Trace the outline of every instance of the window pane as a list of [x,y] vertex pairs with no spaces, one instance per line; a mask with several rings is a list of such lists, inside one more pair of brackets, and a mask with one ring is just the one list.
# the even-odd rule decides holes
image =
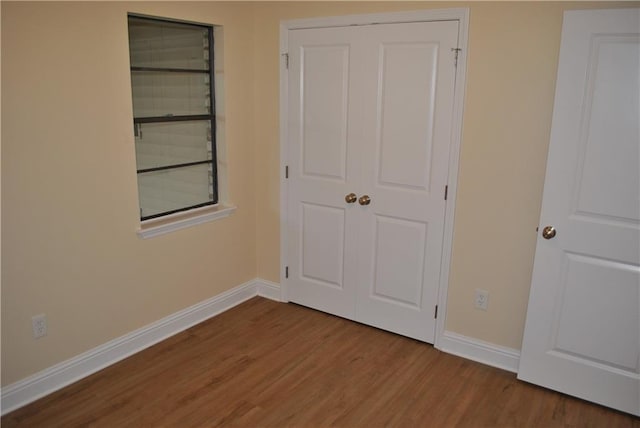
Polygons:
[[189,167],[138,174],[139,197],[141,210],[141,218],[193,206],[213,201],[213,193],[211,167],[210,163]]
[[211,121],[205,121],[172,122],[164,123],[149,123],[139,124],[140,134],[135,138],[137,170],[208,160],[212,160],[211,127]]
[[196,73],[132,71],[132,84],[134,117],[148,117],[211,114],[210,107],[210,94],[209,75]]
[[130,57],[132,67],[183,68],[205,70],[209,70],[209,41],[207,28],[175,23],[130,17],[129,22]]
[[[128,17],[132,92],[135,133],[136,158],[141,218],[145,219],[217,202],[217,186],[215,158],[215,135],[212,135],[214,115],[213,100],[213,71],[210,66],[213,60],[212,27],[150,18]],[[188,167],[177,165],[199,163]],[[148,123],[143,118],[153,118]]]

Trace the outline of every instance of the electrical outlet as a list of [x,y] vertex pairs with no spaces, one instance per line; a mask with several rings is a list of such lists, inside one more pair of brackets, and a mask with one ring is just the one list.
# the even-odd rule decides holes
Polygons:
[[47,334],[47,322],[45,314],[41,314],[32,317],[32,321],[33,337],[37,339],[42,337]]
[[477,289],[475,291],[475,307],[482,310],[487,311],[488,307],[489,292],[485,290]]

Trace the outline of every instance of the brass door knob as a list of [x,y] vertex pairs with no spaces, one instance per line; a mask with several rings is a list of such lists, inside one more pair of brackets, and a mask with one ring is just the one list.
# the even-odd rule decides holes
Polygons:
[[348,203],[354,203],[357,199],[357,195],[354,193],[349,193],[349,194],[345,196],[345,201]]
[[556,229],[552,226],[547,226],[543,228],[542,234],[543,238],[547,239],[551,239],[555,237],[556,235]]
[[367,195],[362,195],[364,196],[360,197],[358,201],[360,205],[369,205],[371,202],[371,198]]

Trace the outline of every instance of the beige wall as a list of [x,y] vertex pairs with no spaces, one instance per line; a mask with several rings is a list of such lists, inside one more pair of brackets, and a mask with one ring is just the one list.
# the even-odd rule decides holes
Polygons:
[[[6,385],[256,277],[255,226],[255,190],[253,118],[252,8],[251,4],[178,3],[2,3],[2,256],[2,380]],[[137,238],[138,212],[126,15],[127,11],[225,25],[227,138],[230,194],[238,209],[232,217],[147,240]],[[48,316],[49,335],[36,341],[31,336],[31,316],[42,313]]]
[[[278,68],[279,20],[307,17],[465,6],[461,3],[394,2],[258,3],[187,2],[137,3],[10,3],[2,1],[2,329],[2,382],[6,385],[253,278],[279,281],[279,181]],[[515,349],[520,347],[533,259],[551,117],[562,13],[567,8],[614,7],[612,3],[471,3],[468,75],[447,325],[448,330]],[[126,17],[128,11],[224,25],[227,139],[230,195],[239,208],[232,217],[148,240],[137,239],[138,216],[129,75]],[[37,341],[31,338],[30,317],[40,313],[48,314],[49,335]],[[489,312],[475,311],[472,306],[474,288],[490,290]]]

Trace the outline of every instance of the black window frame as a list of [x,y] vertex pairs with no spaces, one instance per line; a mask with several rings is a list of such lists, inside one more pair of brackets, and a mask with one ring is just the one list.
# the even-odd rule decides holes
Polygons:
[[[183,168],[197,165],[210,164],[212,187],[212,199],[206,202],[145,216],[142,215],[142,208],[140,208],[140,220],[144,221],[207,206],[218,204],[219,200],[218,190],[216,136],[215,82],[214,55],[214,25],[209,25],[157,17],[152,17],[130,13],[127,13],[127,19],[128,28],[131,19],[144,20],[161,23],[167,23],[207,29],[208,35],[208,47],[209,51],[208,70],[204,70],[188,68],[144,67],[132,65],[130,60],[130,75],[132,79],[135,72],[150,72],[171,73],[175,72],[205,74],[209,76],[209,114],[189,115],[177,115],[169,114],[164,116],[142,117],[133,117],[134,135],[139,136],[140,125],[147,123],[165,123],[183,121],[210,121],[211,159],[186,163],[161,166],[136,170],[137,175],[159,171]],[[129,37],[129,53],[131,58],[131,41]]]

